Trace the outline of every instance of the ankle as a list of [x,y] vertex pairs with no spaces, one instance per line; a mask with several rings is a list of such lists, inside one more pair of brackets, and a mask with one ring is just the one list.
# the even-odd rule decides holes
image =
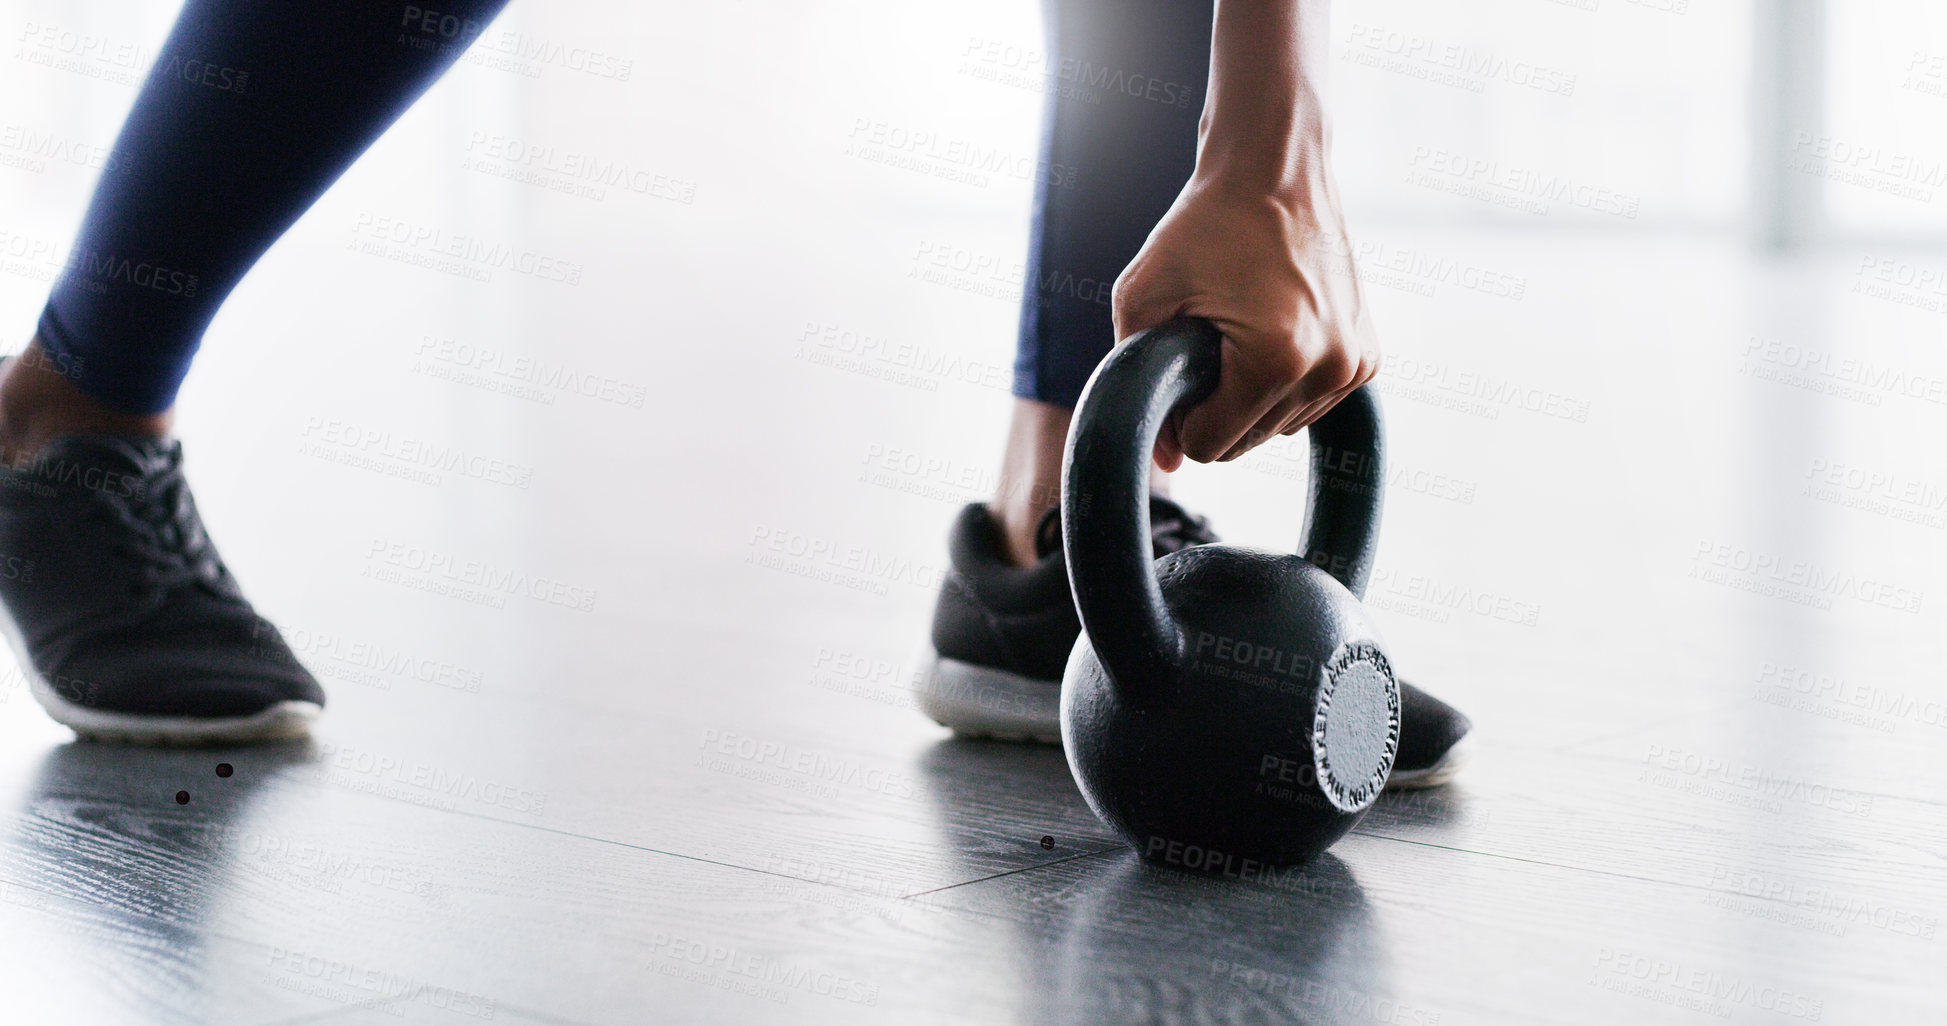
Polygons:
[[1058,504],[1058,497],[1056,502],[1044,503],[997,500],[988,504],[988,511],[1000,529],[1004,553],[1009,562],[1017,566],[1032,566],[1039,562],[1037,547],[1037,530],[1047,512]]
[[150,414],[136,414],[108,407],[81,389],[70,378],[64,366],[50,356],[36,337],[20,354],[0,367],[0,463],[17,466],[29,461],[47,443],[66,434],[97,433],[153,438],[168,433],[173,411]]
[[[1062,464],[1072,409],[1017,397],[1007,439],[997,495],[988,505],[989,513],[1001,527],[1006,555],[1016,566],[1031,566],[1039,561],[1036,544],[1037,530],[1046,511],[1059,507]],[[1150,491],[1168,496],[1170,473],[1151,464]]]
[[1045,513],[1059,505],[1061,461],[1072,410],[1033,400],[1015,399],[996,496],[988,505],[989,511],[1001,527],[1005,553],[1015,565],[1028,566],[1037,563],[1036,531]]

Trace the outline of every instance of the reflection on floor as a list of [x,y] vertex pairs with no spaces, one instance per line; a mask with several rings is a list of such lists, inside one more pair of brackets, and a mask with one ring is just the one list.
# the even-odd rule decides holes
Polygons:
[[[972,185],[861,159],[846,149],[852,123],[903,104],[835,60],[786,98],[749,80],[725,84],[757,119],[741,134],[694,105],[622,106],[612,84],[547,66],[532,87],[490,64],[465,64],[281,243],[218,321],[183,403],[190,474],[215,534],[244,583],[326,681],[333,703],[312,742],[269,749],[161,753],[77,744],[38,713],[15,670],[0,678],[0,986],[21,1022],[1309,1022],[1313,1023],[1937,1022],[1947,847],[1943,601],[1942,320],[1916,274],[1942,259],[1887,250],[1770,261],[1701,235],[1435,231],[1367,219],[1361,236],[1405,258],[1368,272],[1389,352],[1384,388],[1394,457],[1381,566],[1369,595],[1398,667],[1476,719],[1477,758],[1453,787],[1386,798],[1332,854],[1299,871],[1234,879],[1143,867],[1088,814],[1057,750],[956,741],[912,711],[909,688],[954,511],[993,487],[1019,285],[982,258],[1022,252],[1027,181]],[[1237,541],[1279,548],[1296,541],[1305,449],[1279,442],[1234,465],[1186,471],[1177,492]],[[593,195],[478,171],[467,148],[478,131],[609,153],[694,190]],[[127,87],[18,61],[6,66],[5,117],[109,138]],[[93,172],[0,167],[11,231],[65,238]],[[420,227],[574,264],[576,284],[493,264],[447,266],[412,240]],[[1035,94],[954,80],[1012,145],[1031,150]],[[721,39],[640,42],[638,71],[703,79]],[[6,324],[28,325],[46,282],[10,271],[0,282]],[[752,55],[790,69],[830,42],[808,15],[803,52]]]

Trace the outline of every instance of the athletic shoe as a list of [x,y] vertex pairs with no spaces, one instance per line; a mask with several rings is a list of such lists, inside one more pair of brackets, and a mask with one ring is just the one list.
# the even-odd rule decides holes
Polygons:
[[0,619],[33,693],[50,715],[85,738],[145,744],[213,744],[257,741],[301,735],[321,711],[325,695],[273,627],[248,604],[204,530],[183,473],[180,443],[173,440],[78,434],[55,439],[25,467],[0,467],[0,603],[8,614]]
[[[918,706],[931,718],[965,736],[1060,743],[1059,698],[1061,677],[1080,629],[1062,553],[1058,512],[1051,510],[1036,527],[1037,565],[1017,568],[1006,557],[1001,528],[982,503],[965,506],[949,534],[950,564],[937,602],[931,633],[933,655],[916,682]],[[1402,680],[1400,745],[1388,788],[1434,787],[1450,779],[1460,763],[1470,722],[1450,706]],[[1158,558],[1186,547],[1218,541],[1205,519],[1160,496],[1150,496],[1153,555]]]
[[[1065,664],[1081,630],[1062,557],[1058,510],[1050,510],[1037,525],[1035,567],[1012,566],[1005,554],[1001,529],[982,503],[966,505],[950,532],[950,568],[943,582],[932,625],[933,656],[918,682],[921,711],[961,734],[1059,744],[1059,690]],[[1152,543],[1157,556],[1216,539],[1205,523],[1166,498],[1151,496]]]
[[1467,739],[1471,730],[1471,722],[1455,708],[1401,679],[1401,724],[1399,745],[1387,784],[1388,790],[1407,790],[1439,786],[1450,781],[1466,760],[1471,744]]

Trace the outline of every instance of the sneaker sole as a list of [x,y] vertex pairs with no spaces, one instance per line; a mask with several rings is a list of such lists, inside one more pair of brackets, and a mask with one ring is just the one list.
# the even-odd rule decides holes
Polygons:
[[916,704],[926,715],[962,736],[1060,745],[1059,684],[932,654],[916,689]]
[[0,634],[4,634],[34,697],[52,719],[73,730],[81,738],[92,741],[154,746],[207,746],[264,742],[306,736],[312,723],[323,713],[321,704],[294,700],[281,701],[250,716],[230,717],[159,716],[112,712],[71,703],[49,686],[33,666],[20,633],[10,614],[0,609]]
[[[1058,684],[934,655],[924,669],[917,692],[917,705],[927,716],[961,736],[1060,745]],[[1434,788],[1450,782],[1470,759],[1471,735],[1462,738],[1433,764],[1420,770],[1392,772],[1385,790],[1400,791]]]

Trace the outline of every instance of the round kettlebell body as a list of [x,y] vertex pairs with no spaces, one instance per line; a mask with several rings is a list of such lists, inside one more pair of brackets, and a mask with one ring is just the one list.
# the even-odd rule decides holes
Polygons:
[[1062,696],[1063,740],[1074,776],[1092,809],[1147,859],[1192,866],[1233,865],[1236,858],[1284,865],[1311,859],[1348,831],[1383,788],[1397,748],[1400,722],[1398,686],[1360,604],[1337,580],[1299,557],[1224,546],[1199,546],[1167,556],[1155,566],[1164,602],[1183,632],[1183,657],[1172,680],[1113,682],[1085,633],[1074,648]]

